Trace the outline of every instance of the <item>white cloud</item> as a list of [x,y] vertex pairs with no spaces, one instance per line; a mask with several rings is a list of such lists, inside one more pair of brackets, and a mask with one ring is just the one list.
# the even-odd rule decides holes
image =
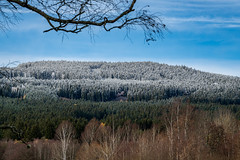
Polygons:
[[201,22],[216,23],[236,23],[240,24],[240,18],[226,18],[218,17],[214,18],[204,17],[183,17],[185,18],[177,17],[165,17],[165,19],[171,23],[178,23],[193,22]]
[[186,30],[199,30],[209,28],[207,29],[226,28],[240,28],[240,18],[229,18],[217,17],[213,18],[200,16],[201,17],[163,17],[163,21],[167,24],[167,27],[171,30],[181,30],[179,31]]
[[214,28],[235,28],[239,27],[240,23],[240,19],[238,15],[240,14],[240,0],[180,0],[182,1],[176,0],[149,0],[147,1],[143,0],[139,0],[140,5],[150,5],[149,11],[161,13],[160,14],[164,22],[170,30],[174,30],[185,31],[185,30],[196,31],[204,29]]
[[182,1],[176,0],[168,0],[162,1],[164,0],[159,1],[155,0],[150,0],[146,1],[144,0],[140,0],[139,3],[142,4],[148,4],[152,7],[160,7],[158,8],[172,7],[170,6],[181,8],[186,7],[203,8],[208,8],[212,7],[216,8],[223,7],[227,7],[231,6],[236,7],[240,6],[240,4],[239,0],[180,0]]

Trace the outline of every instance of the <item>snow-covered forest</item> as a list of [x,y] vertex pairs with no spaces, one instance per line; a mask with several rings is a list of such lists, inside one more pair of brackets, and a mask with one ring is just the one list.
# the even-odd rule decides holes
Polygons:
[[[162,159],[167,160],[182,159],[237,160],[240,156],[239,150],[240,146],[240,78],[236,77],[209,73],[200,71],[184,66],[173,66],[150,62],[124,62],[118,63],[98,62],[42,61],[21,64],[13,68],[1,69],[6,72],[5,77],[0,77],[0,159],[8,160],[23,159],[62,159],[67,156],[69,160],[122,159],[138,160],[143,159]],[[68,141],[62,137],[69,137]],[[64,149],[65,144],[70,147]]]
[[240,103],[240,77],[235,77],[209,73],[200,71],[184,66],[174,66],[150,62],[89,62],[67,61],[39,61],[20,64],[16,67],[7,69],[10,77],[14,77],[16,81],[11,81],[6,77],[0,77],[0,83],[1,85],[0,94],[5,96],[23,98],[53,98],[55,99],[60,98],[81,99],[95,101],[125,100],[132,101],[144,101],[166,99],[173,97],[186,96],[195,101],[208,102],[219,102],[224,104],[233,103]]

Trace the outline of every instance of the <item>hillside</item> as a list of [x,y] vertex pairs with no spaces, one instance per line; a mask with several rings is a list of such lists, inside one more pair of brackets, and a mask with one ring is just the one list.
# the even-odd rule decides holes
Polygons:
[[8,79],[2,77],[0,80],[1,86],[1,94],[10,97],[22,97],[26,94],[25,98],[57,98],[61,97],[75,99],[81,99],[95,101],[108,101],[122,98],[131,101],[141,100],[145,101],[154,100],[167,99],[173,97],[186,96],[195,101],[230,103],[240,103],[240,77],[235,77],[209,73],[200,71],[184,66],[174,66],[150,62],[116,62],[118,63],[104,62],[48,61],[41,61],[37,62],[24,63],[14,68],[9,69],[11,76],[21,81],[21,83],[9,81]]

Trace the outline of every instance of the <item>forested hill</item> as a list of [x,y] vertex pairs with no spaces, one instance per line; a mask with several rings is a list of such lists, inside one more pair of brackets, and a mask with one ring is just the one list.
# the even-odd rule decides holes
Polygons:
[[162,64],[150,62],[118,62],[116,63],[104,62],[50,61],[41,61],[37,62],[24,63],[14,68],[8,69],[12,76],[22,82],[11,82],[5,78],[1,78],[1,94],[5,96],[16,97],[22,97],[26,94],[25,98],[60,98],[60,97],[76,99],[82,99],[96,101],[104,101],[115,100],[120,97],[126,100],[142,100],[147,101],[152,100],[167,99],[172,97],[187,96],[195,101],[201,101],[227,103],[240,103],[240,77],[235,77],[209,73],[200,71],[184,66],[171,66],[166,64]]

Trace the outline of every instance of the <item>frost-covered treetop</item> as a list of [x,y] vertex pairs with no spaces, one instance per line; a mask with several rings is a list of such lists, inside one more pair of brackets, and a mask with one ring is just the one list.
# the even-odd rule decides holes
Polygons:
[[[74,61],[40,61],[34,62],[24,63],[10,70],[11,76],[21,80],[26,88],[20,87],[16,84],[9,83],[12,88],[9,90],[19,92],[18,88],[22,89],[27,93],[32,93],[33,97],[38,94],[44,95],[55,95],[71,98],[78,98],[100,100],[112,99],[120,93],[124,93],[124,96],[128,96],[129,99],[138,100],[164,99],[177,96],[190,96],[195,99],[225,100],[234,100],[234,102],[240,103],[240,78],[236,77],[210,73],[197,70],[184,66],[174,66],[151,62],[82,62]],[[0,85],[7,84],[6,79],[2,78],[0,81]],[[8,93],[9,92],[5,87],[4,92]]]
[[32,62],[20,64],[20,65],[14,69],[20,73],[16,76],[20,76],[21,71],[23,76],[32,77],[39,79],[95,79],[105,79],[109,78],[113,79],[130,80],[161,80],[166,79],[178,81],[185,81],[208,82],[212,82],[216,83],[221,82],[239,80],[239,78],[235,77],[221,75],[217,74],[213,74],[196,70],[185,66],[173,66],[169,65],[150,62],[90,62],[68,61],[40,61],[36,62]]

